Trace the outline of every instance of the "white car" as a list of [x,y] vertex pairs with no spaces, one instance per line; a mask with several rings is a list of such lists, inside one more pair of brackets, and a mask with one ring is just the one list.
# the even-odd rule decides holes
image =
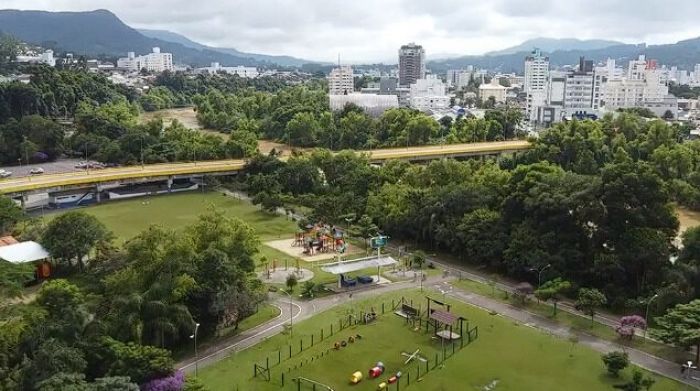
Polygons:
[[0,169],[0,178],[6,178],[11,176],[12,174],[12,172],[6,171],[2,169]]
[[30,175],[40,175],[44,173],[44,169],[40,167],[38,167],[30,170]]

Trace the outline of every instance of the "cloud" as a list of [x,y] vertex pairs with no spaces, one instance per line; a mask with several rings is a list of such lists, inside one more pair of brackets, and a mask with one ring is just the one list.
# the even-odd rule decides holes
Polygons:
[[266,54],[284,54],[318,60],[334,61],[339,53],[346,62],[395,61],[398,46],[413,41],[423,44],[428,54],[435,53],[477,54],[510,46],[537,36],[612,39],[628,42],[667,43],[700,35],[697,17],[700,13],[700,0],[676,0],[670,7],[651,0],[609,0],[597,2],[586,0],[492,0],[488,2],[473,0],[262,0],[251,1],[233,0],[1,0],[0,5],[5,8],[40,9],[56,11],[76,11],[100,8],[108,9],[118,15],[125,23],[138,28],[164,29],[179,33],[204,44]]

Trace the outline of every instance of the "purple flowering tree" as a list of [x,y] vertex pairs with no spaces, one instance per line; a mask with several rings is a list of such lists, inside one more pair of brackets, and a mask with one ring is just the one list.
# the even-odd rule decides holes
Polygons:
[[615,329],[619,336],[623,339],[631,340],[634,337],[636,329],[646,329],[647,324],[644,318],[638,315],[633,315],[629,316],[625,316],[620,319],[619,324]]
[[182,391],[185,381],[185,377],[183,371],[177,371],[169,376],[152,380],[148,382],[141,385],[141,391]]

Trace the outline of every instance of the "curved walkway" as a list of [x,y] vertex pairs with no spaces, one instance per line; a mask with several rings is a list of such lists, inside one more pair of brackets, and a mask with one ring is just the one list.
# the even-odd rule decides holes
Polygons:
[[[503,302],[463,290],[449,284],[453,279],[440,276],[432,276],[423,283],[425,287],[437,289],[455,300],[489,311],[494,311],[513,320],[560,338],[567,338],[574,335],[578,337],[579,344],[603,353],[622,349],[618,344],[583,333],[576,332],[567,327],[541,316]],[[283,331],[284,325],[289,323],[290,303],[287,297],[275,296],[272,304],[282,309],[281,314],[273,320],[219,343],[201,354],[196,366],[201,368],[219,361],[237,351],[241,351]],[[409,280],[376,287],[361,291],[353,292],[352,299],[346,294],[338,294],[309,301],[292,300],[293,310],[292,314],[294,324],[309,318],[318,313],[353,300],[371,297],[379,294],[418,286],[419,282]],[[681,376],[679,364],[671,362],[636,349],[624,348],[633,364],[659,374],[676,380],[693,387],[700,388],[700,380],[685,378]],[[195,370],[195,360],[191,358],[176,365],[187,373]]]

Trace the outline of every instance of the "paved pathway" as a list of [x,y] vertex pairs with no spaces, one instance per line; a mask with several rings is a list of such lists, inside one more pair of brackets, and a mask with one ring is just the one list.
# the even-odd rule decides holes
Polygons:
[[[556,337],[567,338],[575,334],[578,338],[579,344],[603,353],[622,349],[622,347],[613,342],[602,339],[583,333],[577,333],[566,327],[549,319],[503,302],[460,289],[450,284],[451,278],[444,278],[440,276],[432,276],[425,281],[425,286],[442,291],[445,295],[462,302],[485,310],[497,312],[516,321],[541,330]],[[179,362],[176,366],[187,372],[192,372],[197,367],[201,368],[221,360],[237,351],[241,351],[283,331],[285,324],[289,324],[290,302],[286,297],[276,296],[272,303],[282,309],[281,314],[276,318],[266,323],[223,341],[201,353],[196,365],[193,358]],[[318,313],[353,300],[357,300],[397,290],[418,286],[419,282],[408,280],[354,292],[351,299],[348,294],[338,294],[309,301],[292,300],[292,313],[294,324],[309,318]],[[636,349],[626,348],[632,363],[649,370],[677,380],[693,387],[700,388],[700,380],[682,378],[679,365]]]
[[[350,298],[350,292],[328,296],[309,301],[292,300],[292,307],[290,311],[290,301],[287,296],[275,295],[271,303],[281,309],[281,314],[272,320],[227,339],[218,342],[204,351],[199,352],[197,361],[194,356],[177,363],[176,367],[181,369],[188,373],[224,359],[235,352],[243,350],[282,332],[290,322],[290,312],[292,313],[293,325],[323,311],[348,302],[348,301],[362,299],[389,292],[418,286],[419,281],[407,280],[368,288],[352,292],[352,298]],[[432,277],[425,281],[426,286],[444,281],[443,277]]]

